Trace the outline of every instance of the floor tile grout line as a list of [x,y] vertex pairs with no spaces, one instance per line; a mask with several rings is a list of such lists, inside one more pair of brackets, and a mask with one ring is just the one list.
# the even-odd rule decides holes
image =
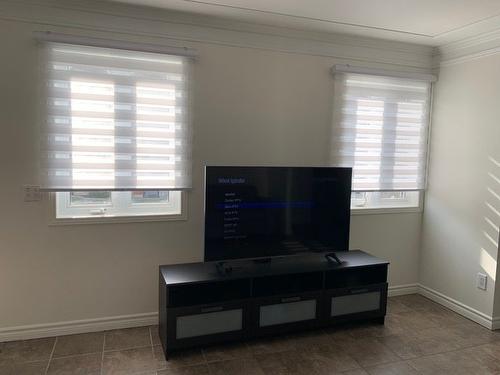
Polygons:
[[148,327],[148,329],[151,347],[153,357],[154,359],[154,348],[152,336],[151,327]]
[[[371,367],[388,364],[402,362],[406,362],[410,364],[411,367],[411,361],[443,354],[447,354],[473,348],[475,348],[488,344],[478,344],[480,345],[475,345],[466,347],[439,352],[430,354],[427,354],[406,359],[401,359],[397,361],[391,361],[374,365],[359,365],[365,370]],[[412,366],[416,371],[420,372],[420,371]]]
[[154,347],[152,335],[151,328],[151,326],[148,326],[148,330],[150,341],[151,347]]
[[412,364],[411,360],[407,361],[407,362],[410,367],[411,368],[415,370],[416,371],[418,371],[416,372],[420,374],[423,373]]
[[[151,328],[149,325],[148,330],[150,340],[151,348],[152,358],[154,362],[155,359],[155,351],[153,343]],[[158,372],[157,366],[155,366],[155,374],[159,373]]]
[[101,354],[102,351],[95,351],[91,352],[83,353],[78,353],[67,355],[60,356],[54,357],[53,355],[52,360],[56,360],[69,358],[74,357],[88,356],[92,355]]
[[[494,344],[500,340],[500,335],[487,335],[492,332],[484,328],[471,321],[474,325],[469,332],[476,334],[480,338],[485,337],[487,341],[470,343],[462,342],[462,346],[447,350],[421,355],[417,355],[412,358],[402,357],[394,351],[391,347],[384,343],[384,339],[385,335],[375,336],[372,338],[378,341],[387,349],[400,359],[370,365],[366,364],[362,365],[356,361],[361,369],[368,369],[374,366],[394,364],[395,363],[411,363],[422,358],[432,357],[449,353],[459,352],[482,347],[487,345]],[[57,359],[75,356],[89,355],[94,353],[81,353],[67,356],[57,357],[56,355],[57,345],[61,345],[62,342],[57,336],[54,340],[52,349],[45,371],[47,373],[52,362]],[[147,346],[133,347],[126,349],[115,349],[108,351],[110,352],[140,348],[152,347],[154,356],[153,333],[152,328],[148,325],[148,331],[150,342]],[[105,352],[105,331],[103,331],[101,363],[101,373],[104,372],[103,367],[103,360]],[[454,323],[443,327],[453,329],[462,325],[466,328],[469,326],[459,323]],[[205,350],[202,349],[201,354],[205,365],[209,364]],[[411,309],[411,312],[418,314],[427,312],[421,310],[417,310]],[[352,338],[357,340],[361,339],[352,333]],[[163,367],[152,371],[157,372],[163,370]],[[324,332],[329,333],[322,329],[317,331],[320,333]],[[210,374],[213,370],[208,369]],[[246,342],[245,346],[250,346]],[[349,332],[349,328],[345,331]],[[214,360],[213,362],[218,362]]]
[[[135,346],[120,348],[118,349],[104,350],[104,352],[109,353],[113,352],[131,350],[136,349],[140,349],[147,348],[151,346],[152,345],[149,344],[145,345]],[[153,345],[153,347],[157,346],[161,346],[159,345]]]
[[103,369],[104,353],[106,337],[106,331],[103,331],[103,341],[102,348],[101,359],[100,374],[103,375]]
[[[205,352],[204,348],[201,348],[201,354],[203,359],[203,363],[208,366],[208,361],[207,361]],[[210,370],[209,371],[210,373]]]
[[56,335],[54,342],[52,350],[50,355],[49,358],[44,374],[46,375],[48,372],[53,355],[54,354],[58,339],[58,338]]

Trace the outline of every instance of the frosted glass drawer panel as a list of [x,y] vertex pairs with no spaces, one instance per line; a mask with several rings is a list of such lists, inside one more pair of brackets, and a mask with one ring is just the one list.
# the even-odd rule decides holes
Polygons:
[[260,318],[259,323],[261,327],[269,326],[287,323],[296,322],[314,319],[316,318],[316,299],[312,300],[308,300],[270,305],[262,306],[260,308]]
[[337,296],[332,297],[331,304],[331,316],[338,316],[362,312],[378,310],[380,309],[380,305],[381,293],[380,291],[371,292],[358,294],[349,295]]
[[229,310],[176,317],[176,338],[180,339],[213,334],[242,330],[243,326],[243,309],[235,309]]

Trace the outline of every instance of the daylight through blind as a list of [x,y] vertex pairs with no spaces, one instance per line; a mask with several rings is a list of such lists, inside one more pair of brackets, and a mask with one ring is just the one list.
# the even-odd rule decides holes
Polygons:
[[402,190],[419,190],[425,187],[427,140],[430,93],[430,82],[407,79],[357,74],[337,73],[335,77],[335,90],[332,144],[332,162],[336,165],[353,167],[353,190],[358,191]]
[[121,190],[148,189],[182,189],[191,187],[191,151],[188,109],[188,61],[187,57],[106,48],[54,43],[46,43],[45,85],[47,92],[45,124],[43,128],[41,183],[43,188],[53,190]]

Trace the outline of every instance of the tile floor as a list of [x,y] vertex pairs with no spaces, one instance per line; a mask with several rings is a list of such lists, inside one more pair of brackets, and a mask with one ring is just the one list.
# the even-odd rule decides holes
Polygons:
[[265,375],[305,374],[311,375],[342,374],[346,375],[389,374],[397,375],[416,374],[452,374],[457,375],[500,374],[500,332],[492,332],[418,295],[390,297],[385,326],[369,324],[310,332],[269,339],[179,352],[166,362],[163,355],[155,327],[145,327],[5,343],[0,343],[0,375],[48,374],[107,375],[111,374],[176,375]]

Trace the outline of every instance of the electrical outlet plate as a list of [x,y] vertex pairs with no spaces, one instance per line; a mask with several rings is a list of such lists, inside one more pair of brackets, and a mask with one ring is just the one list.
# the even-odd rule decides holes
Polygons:
[[484,290],[488,289],[487,288],[487,275],[480,273],[477,274],[476,285],[477,283],[477,288]]
[[25,185],[23,186],[24,192],[24,201],[27,202],[34,202],[42,200],[41,199],[40,185]]

